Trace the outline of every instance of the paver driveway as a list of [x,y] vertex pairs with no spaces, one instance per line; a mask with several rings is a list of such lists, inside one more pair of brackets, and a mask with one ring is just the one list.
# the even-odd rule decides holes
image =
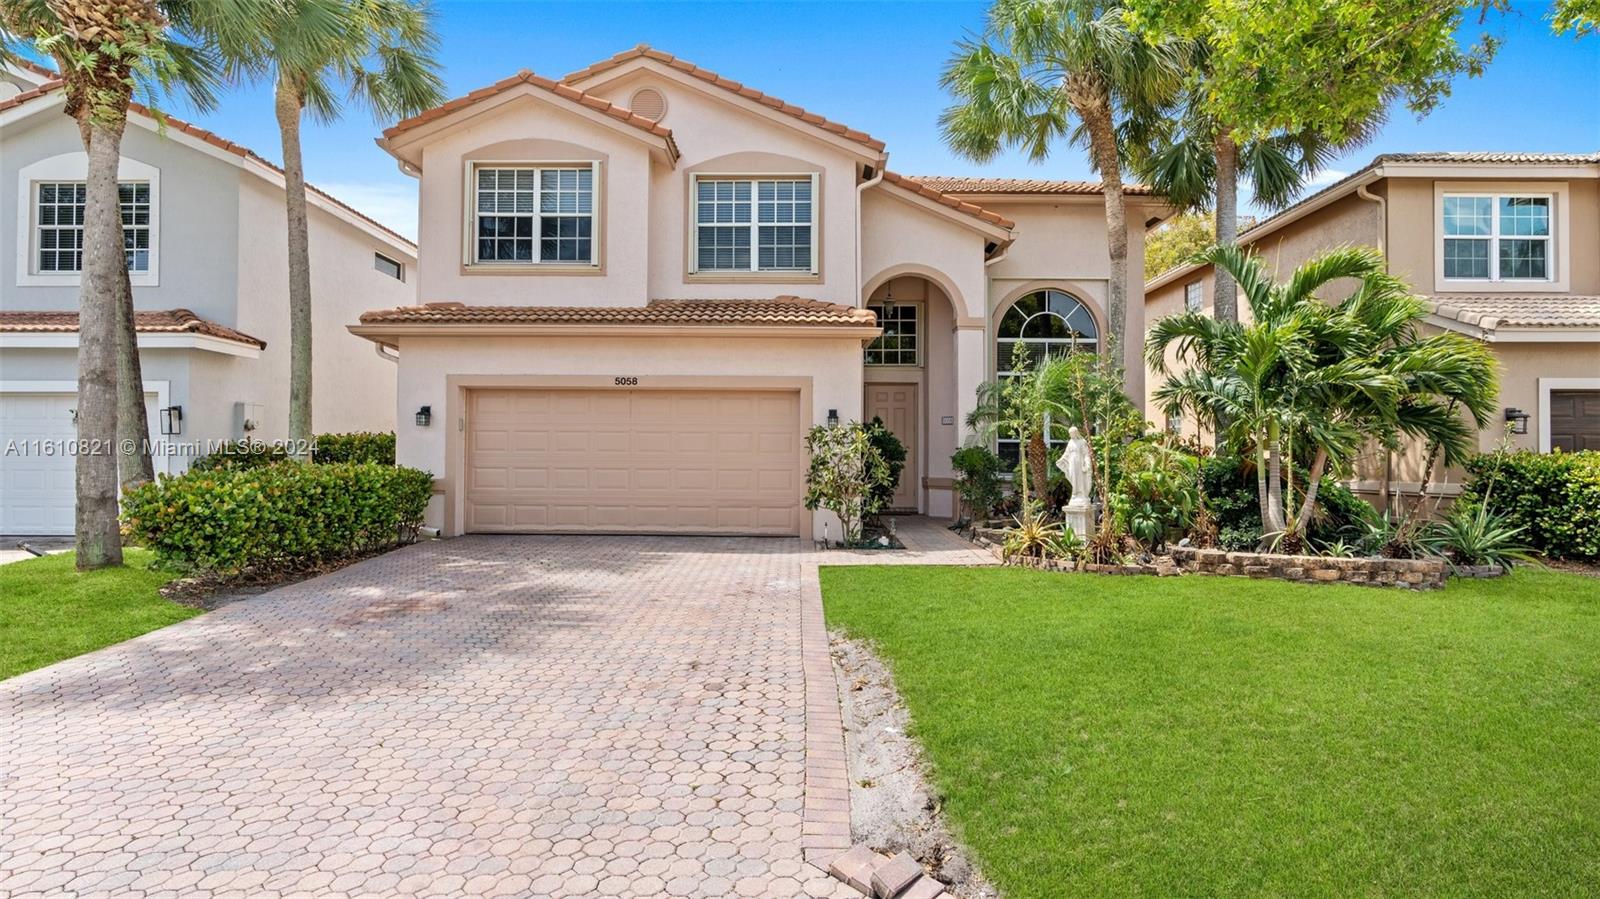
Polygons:
[[415,546],[0,684],[0,895],[353,895],[854,896],[801,859],[806,756],[800,546],[793,540],[686,538],[475,537]]

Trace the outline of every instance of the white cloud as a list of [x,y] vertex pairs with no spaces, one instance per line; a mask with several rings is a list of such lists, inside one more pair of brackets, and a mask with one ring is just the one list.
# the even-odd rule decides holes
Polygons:
[[1328,185],[1340,180],[1348,176],[1350,172],[1333,169],[1325,169],[1312,176],[1307,185],[1313,187],[1320,187]]
[[317,183],[317,187],[364,214],[414,241],[417,235],[418,209],[416,181],[398,184],[390,183],[339,182]]

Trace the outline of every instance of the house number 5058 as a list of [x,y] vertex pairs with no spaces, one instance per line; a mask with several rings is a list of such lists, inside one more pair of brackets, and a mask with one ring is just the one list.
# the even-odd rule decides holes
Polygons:
[[618,386],[635,386],[639,383],[639,379],[636,377],[628,377],[620,376],[614,378],[614,384]]

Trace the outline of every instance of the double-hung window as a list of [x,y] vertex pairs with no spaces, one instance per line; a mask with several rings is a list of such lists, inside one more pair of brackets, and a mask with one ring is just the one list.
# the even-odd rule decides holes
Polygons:
[[592,164],[570,165],[499,165],[475,167],[473,179],[474,215],[472,235],[472,262],[479,264],[536,264],[595,265],[595,197],[596,167]]
[[1444,278],[1454,280],[1510,281],[1515,280],[1543,281],[1553,279],[1554,253],[1550,196],[1484,195],[1449,194],[1442,197],[1442,265]]
[[702,273],[743,272],[789,272],[812,273],[816,272],[815,180],[812,176],[756,178],[696,177],[694,184],[694,271]]
[[[35,271],[41,274],[64,274],[79,273],[83,270],[84,220],[86,201],[86,183],[81,181],[44,181],[35,184],[35,210],[34,225]],[[120,182],[118,188],[127,270],[133,274],[151,271],[151,192],[149,182]]]

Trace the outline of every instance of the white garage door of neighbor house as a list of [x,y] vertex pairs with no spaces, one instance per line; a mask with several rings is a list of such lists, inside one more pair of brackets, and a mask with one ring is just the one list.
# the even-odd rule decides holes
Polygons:
[[556,532],[798,535],[802,520],[803,446],[798,392],[566,389],[485,389],[470,393],[464,503],[466,531],[483,533]]
[[[0,449],[7,450],[0,465],[0,535],[71,535],[74,531],[75,483],[75,458],[70,454],[71,442],[77,437],[73,414],[77,404],[75,393],[12,393],[0,393]],[[146,394],[146,412],[154,433],[158,423],[155,394]]]

